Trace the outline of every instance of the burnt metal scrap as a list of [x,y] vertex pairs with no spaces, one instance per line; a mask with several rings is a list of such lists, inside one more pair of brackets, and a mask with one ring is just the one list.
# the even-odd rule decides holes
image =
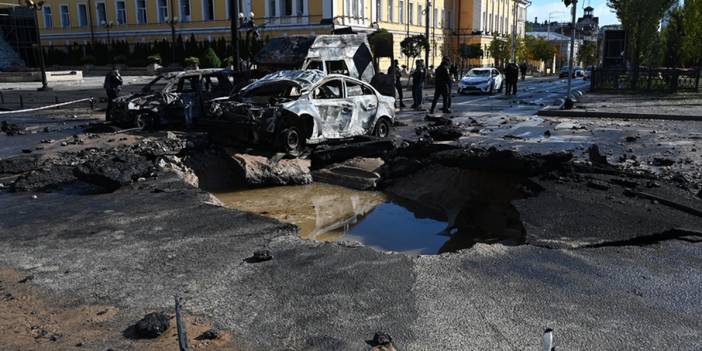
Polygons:
[[372,86],[359,80],[343,75],[326,75],[320,70],[302,70],[298,71],[284,71],[273,73],[253,83],[231,98],[212,101],[208,115],[201,123],[217,134],[223,133],[227,139],[246,143],[275,145],[281,151],[298,154],[307,143],[313,144],[333,139],[339,139],[371,134],[381,137],[387,137],[395,118],[394,99],[380,95]]
[[232,71],[220,69],[202,69],[168,73],[159,76],[143,87],[139,93],[118,97],[114,102],[114,106],[110,114],[111,122],[122,125],[140,127],[155,127],[165,124],[190,124],[196,119],[202,116],[207,107],[206,102],[212,99],[229,95],[232,90]]

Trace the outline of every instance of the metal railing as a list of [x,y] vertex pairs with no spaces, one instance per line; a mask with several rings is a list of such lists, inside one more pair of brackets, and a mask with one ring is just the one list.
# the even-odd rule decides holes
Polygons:
[[646,91],[669,92],[699,92],[700,82],[700,68],[692,69],[670,68],[649,68],[641,67],[638,73],[638,79],[634,84],[633,79],[634,71],[621,68],[599,68],[593,70],[591,80],[591,91]]

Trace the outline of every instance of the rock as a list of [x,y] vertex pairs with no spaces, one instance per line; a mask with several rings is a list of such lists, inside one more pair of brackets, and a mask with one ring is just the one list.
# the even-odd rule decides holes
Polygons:
[[13,190],[18,192],[33,191],[43,191],[64,184],[76,181],[77,179],[73,172],[73,167],[67,166],[57,165],[55,166],[51,166],[45,169],[40,169],[21,176],[13,183]]
[[245,262],[250,263],[255,263],[267,261],[271,260],[273,258],[271,253],[270,251],[265,249],[260,249],[262,250],[258,250],[254,251],[253,256],[250,257],[245,259]]
[[260,155],[246,154],[234,154],[232,158],[238,168],[238,172],[241,176],[244,184],[251,185],[295,185],[310,184],[312,181],[312,176],[310,170],[310,161],[301,159],[285,159],[277,160]]
[[432,140],[437,141],[450,141],[458,139],[463,136],[463,128],[460,126],[451,124],[449,125],[437,125],[417,128],[415,131],[417,135],[426,137],[427,136],[431,137]]
[[29,275],[27,276],[22,279],[17,282],[19,283],[26,283],[30,281],[34,280],[34,276],[33,275]]
[[590,162],[591,162],[595,165],[608,165],[608,162],[606,156],[602,155],[597,144],[592,144],[587,150]]
[[22,149],[21,151],[24,153],[31,153],[34,151],[30,149]]
[[218,331],[214,329],[209,329],[201,334],[194,339],[199,340],[212,340],[216,339],[220,336]]
[[134,333],[137,338],[156,338],[163,334],[170,326],[170,317],[162,312],[153,312],[146,315],[133,326]]
[[384,164],[383,160],[379,158],[355,158],[341,163],[331,165],[319,170],[312,172],[314,180],[321,182],[343,186],[359,190],[368,190],[376,188],[381,177],[378,171]]
[[21,155],[17,156],[0,160],[0,174],[17,174],[27,172],[39,168],[39,155]]
[[318,169],[330,164],[338,163],[352,158],[359,157],[369,158],[380,157],[398,148],[393,141],[389,139],[368,138],[358,138],[358,141],[344,143],[333,145],[325,145],[316,147],[311,155],[312,167]]
[[131,183],[140,177],[147,177],[154,172],[154,166],[149,160],[142,156],[126,152],[117,155],[102,157],[87,161],[74,169],[74,174],[78,179],[104,188],[109,191],[114,191],[120,187]]
[[639,137],[637,136],[628,136],[624,139],[628,142],[633,142],[639,139]]
[[544,133],[544,137],[548,138],[551,137],[551,133],[550,130],[546,130]]

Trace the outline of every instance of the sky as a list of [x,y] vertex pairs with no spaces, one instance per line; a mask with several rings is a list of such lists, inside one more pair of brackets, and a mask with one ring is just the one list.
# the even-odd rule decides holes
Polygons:
[[[562,11],[563,13],[552,14],[551,20],[561,22],[570,21],[570,13],[561,0],[532,0],[532,4],[528,9],[527,16],[529,21],[533,21],[534,17],[538,17],[538,21],[541,23],[548,19],[550,13],[557,11]],[[619,22],[616,16],[607,5],[607,0],[579,0],[578,5],[577,16],[580,17],[583,15],[583,8],[588,4],[594,8],[594,15],[599,18],[599,25],[618,24]]]

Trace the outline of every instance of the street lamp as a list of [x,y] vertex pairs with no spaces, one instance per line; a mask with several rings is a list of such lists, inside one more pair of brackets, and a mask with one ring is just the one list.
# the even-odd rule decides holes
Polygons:
[[239,31],[240,21],[244,18],[243,13],[240,13],[239,8],[239,0],[229,0],[233,6],[230,6],[230,22],[231,38],[232,46],[235,71],[238,72],[240,71],[240,59],[239,36]]
[[111,44],[110,29],[115,26],[115,23],[111,21],[101,21],[101,26],[106,29],[107,33],[108,57],[109,55],[110,57],[111,49]]
[[572,81],[574,69],[573,65],[574,55],[574,48],[576,33],[576,24],[577,0],[564,0],[565,6],[572,5],[571,13],[572,17],[572,28],[569,57],[569,67],[568,78],[567,95],[566,95],[564,107],[568,109],[572,108],[573,104],[573,100],[571,98]]
[[178,17],[170,17],[172,18],[165,17],[165,22],[169,24],[171,28],[171,40],[172,44],[171,45],[172,53],[171,60],[171,64],[174,64],[176,61],[176,33],[175,26],[178,22],[179,21]]
[[26,7],[32,10],[34,18],[37,45],[39,50],[39,54],[41,73],[42,83],[42,87],[37,89],[39,91],[48,91],[52,90],[48,85],[47,81],[45,60],[44,56],[39,27],[37,11],[41,10],[44,4],[44,1],[35,2],[32,0],[25,0]]
[[[430,18],[431,8],[432,4],[431,1],[427,0],[425,4],[426,5],[424,10],[425,18],[425,37],[427,45],[425,49],[425,61],[424,65],[428,68],[429,60],[430,47],[429,43],[430,27]],[[428,79],[430,73],[428,69],[426,69],[426,74]]]

